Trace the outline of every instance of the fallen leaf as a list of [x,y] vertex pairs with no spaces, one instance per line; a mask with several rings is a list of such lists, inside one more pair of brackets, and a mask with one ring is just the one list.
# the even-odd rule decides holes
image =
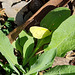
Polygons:
[[63,57],[55,57],[54,62],[52,66],[53,67],[55,67],[57,65],[69,65],[69,60]]
[[1,9],[0,12],[0,16],[6,16],[4,10],[6,9]]
[[[28,12],[28,9],[27,9],[26,5],[28,5],[31,2],[31,0],[28,1],[27,3],[26,1],[21,1],[21,0],[1,0],[2,1],[2,7],[5,8],[5,12],[8,17],[14,17],[15,20],[17,25],[23,24],[24,22],[23,22],[23,17],[24,17],[23,15],[24,15],[25,12]],[[17,20],[18,17],[20,18]],[[26,15],[25,15],[26,16]]]
[[75,52],[71,51],[67,52],[67,53],[65,57],[67,58],[65,59],[71,60],[75,58]]
[[20,2],[22,0],[0,0],[0,2],[4,3],[8,3],[10,5],[14,4],[12,3]]

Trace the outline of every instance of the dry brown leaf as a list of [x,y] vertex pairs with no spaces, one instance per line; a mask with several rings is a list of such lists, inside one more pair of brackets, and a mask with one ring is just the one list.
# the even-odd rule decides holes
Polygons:
[[6,16],[4,10],[6,9],[1,9],[0,12],[0,16]]
[[66,58],[66,59],[71,60],[75,58],[75,52],[71,51],[69,51],[68,53],[67,51]]
[[54,62],[52,66],[53,67],[55,67],[57,65],[69,65],[69,60],[63,57],[55,57]]
[[[28,2],[22,1],[12,6],[12,5],[14,2],[14,0],[10,1],[12,0],[6,0],[8,1],[4,1],[2,4],[2,7],[5,8],[5,11],[8,17],[14,17],[15,18],[18,12],[31,1],[31,0]],[[28,9],[23,9],[26,11]]]
[[5,3],[9,3],[11,5],[14,3],[22,1],[20,0],[0,0],[0,2]]
[[[23,24],[25,21],[23,19],[24,16],[23,16],[25,12],[29,11],[28,10],[26,6],[27,4],[31,2],[31,0],[27,1],[29,2],[18,0],[1,0],[2,2],[2,7],[5,8],[5,12],[8,17],[14,17],[15,21],[16,24],[19,25]],[[14,4],[15,3],[17,4]],[[25,14],[25,16],[26,16],[26,15]],[[24,21],[24,22],[23,23],[23,21]]]

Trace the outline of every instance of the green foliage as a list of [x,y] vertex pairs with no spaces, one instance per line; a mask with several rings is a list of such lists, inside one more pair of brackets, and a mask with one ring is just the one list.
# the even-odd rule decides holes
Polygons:
[[[38,39],[40,40],[35,39],[26,32],[26,31],[23,30],[19,35],[12,45],[10,44],[9,39],[5,36],[1,30],[0,31],[0,50],[1,54],[5,57],[8,62],[5,66],[4,64],[0,62],[0,66],[10,74],[12,75],[16,74],[21,75],[19,74],[24,75],[38,75],[38,72],[44,70],[45,70],[50,67],[51,67],[54,61],[54,59],[56,55],[59,56],[64,56],[66,52],[71,51],[69,50],[74,50],[75,48],[75,24],[74,19],[75,21],[75,15],[74,15],[70,17],[69,18],[70,14],[70,10],[68,8],[60,7],[61,8],[57,8],[48,13],[45,17],[41,22],[40,26],[47,28],[51,31],[52,31],[51,35],[48,36],[42,39]],[[57,66],[51,69],[46,73],[43,75],[61,75],[59,74],[64,75],[65,74],[69,75],[69,73],[71,74],[75,74],[74,70],[75,68],[74,66],[66,65],[64,66]],[[47,49],[46,47],[43,54],[41,54],[41,53],[37,55],[35,55],[35,54],[40,47],[44,48],[43,45],[46,45]],[[19,56],[16,57],[14,53],[13,48],[14,48],[20,52],[21,54],[21,56]],[[10,24],[7,23],[5,24],[7,27],[12,26]],[[13,18],[9,18],[8,21],[13,21]],[[17,57],[19,58],[20,58],[17,62],[17,58]],[[36,42],[35,40],[38,40],[37,41],[37,44]]]
[[[9,33],[10,32],[13,30],[12,22],[14,22],[14,18],[10,17],[10,19],[9,17],[5,23],[3,23],[5,24],[0,26],[0,27],[4,34],[5,33],[7,36]],[[5,26],[7,28],[2,28]]]
[[[14,55],[13,48],[11,44],[9,42],[8,38],[3,34],[1,30],[0,31],[0,52],[6,57],[8,61],[13,63],[13,65],[18,63],[17,62],[15,55],[14,57]],[[7,52],[6,50],[7,48]],[[10,58],[12,59],[9,59]]]
[[[34,42],[33,37],[29,36],[25,31],[22,31],[19,35],[17,39],[15,39],[17,40],[12,43],[13,47],[17,49],[21,54],[22,55],[24,56],[22,57],[25,58],[25,53],[27,51],[25,50],[29,51],[27,50],[28,48],[28,47],[30,48],[31,47],[33,48],[34,44],[33,44]],[[26,42],[27,46],[26,44],[27,47],[25,47],[24,46]],[[29,45],[31,45],[32,43],[32,46],[31,46],[29,47]],[[31,51],[32,53],[32,48]],[[27,48],[27,49],[24,49],[26,48]],[[31,41],[32,41],[32,42],[31,43]],[[27,43],[28,41],[28,44]],[[24,60],[25,60],[26,59],[24,59]]]
[[10,75],[13,71],[9,64],[5,64],[4,66],[4,64],[0,62],[0,66],[6,71],[6,75]]
[[14,54],[12,45],[10,43],[8,39],[3,33],[0,29],[0,51],[2,54],[8,61],[13,69],[17,72],[16,68],[15,67],[14,68],[15,64],[19,64],[17,62],[17,59]]
[[45,44],[46,44],[50,43],[51,39],[51,35],[48,36],[48,37],[41,39],[37,40],[37,44],[35,50],[36,51],[42,46]]
[[60,8],[57,8],[49,12],[42,20],[40,24],[40,26],[47,28],[51,31],[53,32],[61,23],[71,15],[70,9],[62,7],[58,7]]
[[12,17],[10,17],[6,20],[9,21],[14,22],[14,18]]
[[69,65],[60,65],[62,66],[57,66],[51,69],[46,73],[43,75],[75,75],[75,66]]
[[30,71],[25,75],[29,75],[36,72],[47,69],[47,68],[52,66],[53,61],[56,55],[56,50],[54,49],[53,48],[50,52],[50,50],[42,54],[33,65],[32,64]]
[[39,55],[35,55],[37,56],[32,57],[30,61],[29,62],[29,66],[31,67],[36,61],[38,59]]
[[51,50],[49,49],[56,48],[57,50],[57,56],[64,56],[66,52],[71,51],[69,50],[74,50],[75,48],[75,15],[74,15],[70,17],[61,24],[58,28],[58,29],[55,30],[52,36],[51,42],[50,43],[48,47],[48,48],[45,49],[47,50]]
[[19,41],[21,46],[23,47],[25,43],[28,39],[28,34],[24,31],[22,31],[19,35]]
[[[28,40],[26,40],[25,44],[24,42],[23,51],[23,66],[25,66],[25,63],[28,59],[32,53],[33,51],[34,46],[34,42],[33,37],[32,37],[27,34],[26,34],[25,30],[24,32],[26,35],[24,36],[26,36]],[[23,32],[23,31],[22,30],[22,32]]]
[[[3,34],[3,33],[0,29],[0,51],[2,54],[7,60],[12,68],[19,74],[18,70],[14,67],[17,65],[19,65],[17,61],[17,58],[14,54],[13,47],[10,43],[8,38],[7,38],[5,34]],[[20,68],[19,67],[19,69],[20,69]]]
[[23,49],[21,45],[20,46],[20,41],[19,40],[21,39],[17,38],[19,39],[15,39],[17,40],[12,43],[12,44],[14,48],[18,50],[21,54],[22,56],[23,52]]
[[[56,30],[61,23],[68,18],[71,14],[70,10],[68,8],[60,7],[58,8],[57,8],[49,12],[42,20],[40,24],[40,26],[47,28],[52,32],[54,32],[54,30]],[[36,51],[43,45],[49,43],[50,43],[51,39],[51,35],[43,39],[38,40],[37,42]]]
[[29,58],[33,51],[34,45],[34,41],[33,37],[29,35],[24,31],[22,31],[19,35],[18,39],[14,42],[13,42],[12,46],[13,44],[14,48],[15,48],[20,51],[20,52],[23,57],[23,65],[24,67],[28,58]]
[[[61,8],[57,8],[49,12],[43,19],[40,24],[40,26],[47,28],[52,32],[66,19],[70,16],[71,13],[69,9],[68,8],[60,7]],[[29,59],[31,59],[32,56],[36,53],[39,48],[45,44],[50,43],[51,39],[51,35],[48,36],[48,37],[41,39],[37,40],[37,44],[35,49],[32,55]],[[65,15],[66,13],[66,17]],[[40,31],[39,32],[40,34]]]

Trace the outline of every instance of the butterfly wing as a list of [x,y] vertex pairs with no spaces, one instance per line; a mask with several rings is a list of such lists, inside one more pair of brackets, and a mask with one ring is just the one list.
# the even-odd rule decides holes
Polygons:
[[47,28],[36,26],[32,26],[31,28],[30,26],[30,31],[32,34],[34,38],[41,39],[46,37],[50,35],[51,33]]

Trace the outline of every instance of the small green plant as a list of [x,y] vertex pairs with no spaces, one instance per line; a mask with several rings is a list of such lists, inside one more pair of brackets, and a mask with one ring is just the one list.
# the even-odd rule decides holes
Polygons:
[[10,17],[11,18],[8,18],[6,22],[2,25],[0,23],[0,28],[4,34],[5,33],[7,36],[9,33],[10,32],[15,28],[12,26],[13,21],[14,23],[14,18]]
[[[19,35],[17,39],[12,43],[12,46],[9,41],[9,40],[1,30],[0,31],[0,50],[1,54],[5,57],[8,62],[7,61],[7,65],[2,63],[1,61],[0,63],[1,67],[5,70],[7,75],[13,74],[24,75],[38,75],[38,72],[44,70],[45,70],[50,67],[52,67],[52,65],[54,61],[55,56],[58,56],[63,57],[68,51],[73,50],[75,49],[75,15],[71,16],[70,16],[71,14],[69,9],[64,7],[61,7],[57,8],[49,12],[43,19],[40,24],[41,29],[42,27],[48,29],[50,32],[49,37],[48,35],[43,38],[39,39],[38,37],[41,35],[43,35],[40,37],[43,37],[45,32],[42,34],[43,33],[36,35],[38,36],[36,40],[35,34],[34,34],[35,30],[34,31],[34,32],[31,33],[35,35],[34,36],[34,37],[29,33],[27,33],[27,32],[23,30]],[[70,75],[75,74],[75,66],[67,65],[63,65],[61,66],[57,66],[47,71],[49,72],[45,72],[44,75],[59,75],[63,74],[64,75],[68,75],[68,74]],[[44,49],[44,53],[36,55],[34,54],[41,48],[39,47],[43,47]],[[19,53],[20,51],[19,56],[15,56],[13,48],[17,49],[16,50],[18,55],[18,51]],[[36,29],[36,33],[41,32],[37,30],[39,29]],[[36,41],[38,42],[36,44],[35,40]],[[48,45],[45,47],[43,46]],[[32,31],[33,31],[33,30],[29,30]],[[37,28],[37,26],[35,27]]]

